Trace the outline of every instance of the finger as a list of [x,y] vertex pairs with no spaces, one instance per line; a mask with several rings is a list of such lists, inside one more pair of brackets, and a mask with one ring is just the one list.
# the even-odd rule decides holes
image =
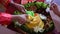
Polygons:
[[57,8],[57,4],[56,3],[52,3],[51,6],[54,6],[52,7]]
[[22,14],[26,17],[29,15],[26,14]]
[[22,18],[17,21],[21,24],[25,24],[26,22],[26,20]]
[[50,7],[50,10],[53,10],[54,9],[53,5],[54,7],[54,3],[52,3]]
[[52,6],[51,5],[50,10],[54,10],[54,7]]
[[27,12],[25,11],[25,7],[22,5],[20,5],[22,13],[23,13]]
[[56,3],[52,4],[57,7],[57,4]]
[[25,18],[29,15],[26,14],[22,14],[21,16],[20,14],[20,17]]
[[25,7],[22,7],[22,13],[24,13],[25,15],[26,11]]
[[18,17],[18,21],[20,24],[24,24],[26,22],[25,18],[22,18],[25,16],[20,16]]
[[51,6],[52,7],[55,9],[57,9],[57,4],[56,3],[52,3]]

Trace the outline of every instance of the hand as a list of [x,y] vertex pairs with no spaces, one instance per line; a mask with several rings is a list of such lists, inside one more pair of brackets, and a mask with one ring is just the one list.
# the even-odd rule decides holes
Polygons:
[[53,3],[50,8],[56,15],[60,16],[60,13],[57,5]]
[[22,24],[26,23],[27,19],[27,15],[25,14],[21,14],[23,15],[12,15],[12,20],[16,20],[17,21],[21,24]]
[[50,8],[51,10],[55,11],[59,11],[58,8],[58,6],[57,5],[53,3]]
[[23,13],[25,14],[26,12],[26,10],[24,6],[20,4],[15,3],[15,5],[16,9],[17,9]]
[[26,9],[25,9],[23,5],[15,3],[13,0],[10,0],[10,2],[11,6],[12,6],[18,10],[25,14]]
[[25,14],[21,15],[19,15],[18,17],[18,21],[21,25],[22,24],[26,23],[27,19],[27,15]]

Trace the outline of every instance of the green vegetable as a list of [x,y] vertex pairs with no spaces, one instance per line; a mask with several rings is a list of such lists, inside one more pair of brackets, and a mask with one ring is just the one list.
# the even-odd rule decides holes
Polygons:
[[37,2],[35,3],[38,9],[41,8],[47,8],[47,4],[46,4],[42,2]]
[[27,4],[24,5],[26,9],[27,8],[30,6]]
[[47,4],[43,3],[42,7],[45,8],[47,8]]
[[38,7],[36,8],[39,9],[43,9],[41,8],[45,9],[50,6],[42,2],[31,2],[33,3],[28,3],[24,5],[27,10],[29,10],[29,7],[34,6]]
[[35,3],[38,9],[39,8],[42,6],[43,2],[37,2]]
[[34,6],[35,5],[34,2],[32,3],[28,3],[24,5],[26,9],[27,8],[31,6]]
[[26,11],[26,15],[27,14],[31,16],[34,16],[34,12],[32,11]]
[[23,14],[19,11],[17,10],[13,13],[16,15]]

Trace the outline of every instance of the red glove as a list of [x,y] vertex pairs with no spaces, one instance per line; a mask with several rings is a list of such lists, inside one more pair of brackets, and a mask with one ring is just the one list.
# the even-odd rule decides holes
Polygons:
[[0,24],[5,25],[9,25],[11,22],[12,16],[9,14],[4,13],[0,13]]

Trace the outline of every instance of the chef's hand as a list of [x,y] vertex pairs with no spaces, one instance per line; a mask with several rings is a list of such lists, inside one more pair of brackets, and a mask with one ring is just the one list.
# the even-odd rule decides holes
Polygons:
[[12,15],[12,20],[16,20],[21,24],[23,24],[27,22],[27,15],[25,14],[21,14],[23,15]]
[[22,24],[26,23],[27,21],[27,15],[25,14],[21,15],[19,15],[18,20],[19,23]]
[[21,12],[25,14],[26,12],[26,11],[25,7],[21,4],[16,3],[12,0],[10,0],[10,2],[11,6],[12,6]]
[[50,8],[56,15],[60,16],[60,11],[59,13],[58,5],[57,5],[53,3],[52,3]]

